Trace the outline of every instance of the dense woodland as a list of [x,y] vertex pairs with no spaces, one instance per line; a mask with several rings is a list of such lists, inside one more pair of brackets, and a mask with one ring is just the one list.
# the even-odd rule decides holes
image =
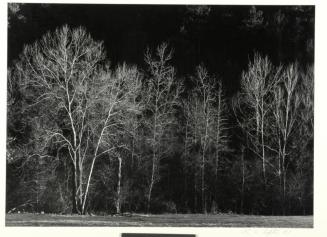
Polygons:
[[[313,214],[313,180],[314,70],[313,65],[314,31],[314,8],[309,6],[273,6],[119,6],[28,4],[9,4],[8,9],[7,149],[7,182],[6,205],[7,212],[92,213],[100,214],[113,213],[235,213],[277,215]],[[102,21],[105,31],[98,25]]]

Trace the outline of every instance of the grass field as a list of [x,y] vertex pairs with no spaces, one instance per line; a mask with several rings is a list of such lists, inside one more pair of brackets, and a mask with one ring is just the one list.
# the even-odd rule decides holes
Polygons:
[[313,216],[264,216],[242,215],[225,214],[221,215],[186,214],[174,214],[152,215],[142,215],[134,214],[130,216],[88,216],[44,214],[33,214],[26,213],[22,214],[6,214],[6,226],[107,226],[118,227],[138,226],[155,227],[259,227],[302,228],[313,228]]

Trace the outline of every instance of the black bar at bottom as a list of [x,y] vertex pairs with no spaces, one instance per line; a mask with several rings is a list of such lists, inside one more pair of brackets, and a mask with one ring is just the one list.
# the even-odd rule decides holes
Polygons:
[[193,234],[165,234],[149,233],[122,233],[122,237],[195,237],[195,235]]

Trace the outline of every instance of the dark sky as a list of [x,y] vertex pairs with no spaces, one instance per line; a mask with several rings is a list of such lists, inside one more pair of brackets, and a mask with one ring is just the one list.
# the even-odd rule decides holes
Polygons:
[[96,40],[103,40],[109,58],[113,66],[123,61],[144,67],[143,57],[146,47],[153,48],[165,40],[174,50],[174,56],[173,63],[177,70],[179,76],[187,76],[194,73],[196,65],[202,63],[208,68],[210,72],[221,77],[228,91],[233,94],[237,89],[241,71],[245,69],[254,52],[258,52],[264,55],[268,55],[275,64],[292,62],[296,60],[304,64],[311,63],[313,59],[314,29],[314,7],[310,6],[256,6],[255,11],[249,6],[199,6],[173,5],[117,5],[43,4],[25,4],[20,6],[20,10],[13,15],[9,12],[8,45],[8,65],[10,66],[20,53],[24,44],[29,44],[40,38],[44,33],[66,24],[73,26],[84,26]]

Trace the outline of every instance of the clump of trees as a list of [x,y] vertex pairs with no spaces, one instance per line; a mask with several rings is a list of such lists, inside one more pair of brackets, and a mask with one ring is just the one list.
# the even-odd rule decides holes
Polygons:
[[212,213],[223,212],[279,214],[312,213],[313,133],[313,66],[304,69],[296,63],[278,66],[273,65],[267,57],[256,54],[241,76],[241,88],[238,94],[227,97],[220,77],[210,74],[204,65],[197,66],[193,76],[177,77],[176,69],[171,62],[173,52],[166,43],[159,45],[154,52],[147,50],[144,57],[146,68],[142,69],[125,63],[112,67],[106,55],[102,42],[96,41],[81,27],[73,29],[63,26],[52,33],[48,33],[33,44],[26,46],[15,64],[8,71],[7,186],[7,211],[11,212],[19,210],[85,214],[89,212],[104,213],[143,212],[193,212]]

